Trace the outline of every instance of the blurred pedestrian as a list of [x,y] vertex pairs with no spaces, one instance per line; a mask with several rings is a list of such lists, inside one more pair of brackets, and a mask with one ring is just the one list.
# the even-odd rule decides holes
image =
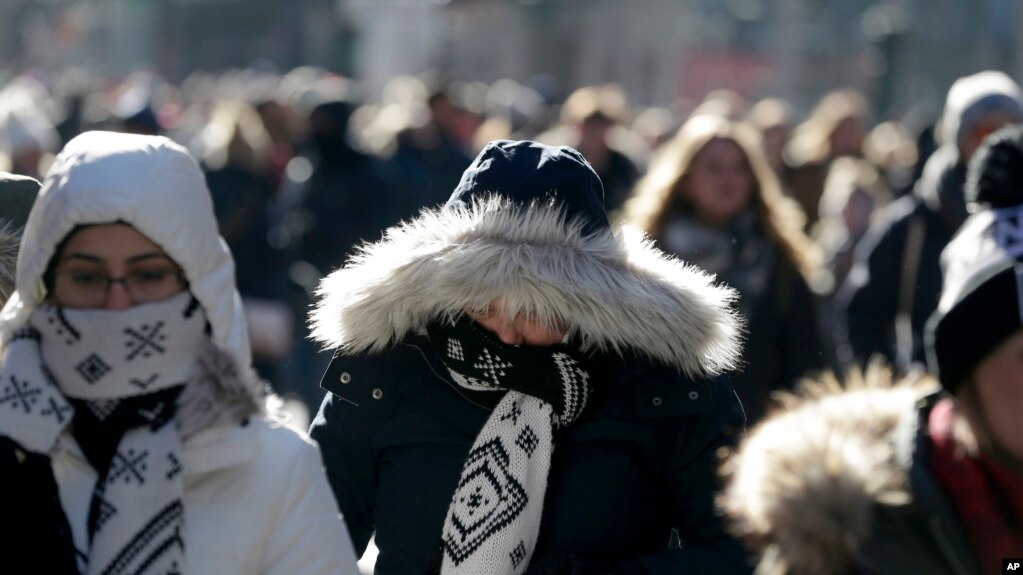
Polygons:
[[[379,551],[375,573],[574,574],[744,573],[748,570],[741,546],[723,533],[713,503],[718,449],[732,444],[743,429],[742,411],[726,377],[716,375],[731,368],[738,355],[739,323],[729,305],[736,294],[700,271],[665,256],[632,231],[613,233],[604,211],[600,178],[576,150],[524,141],[495,141],[483,150],[465,174],[446,205],[394,229],[324,281],[313,320],[316,338],[339,351],[321,381],[330,393],[313,424],[333,486],[359,553],[373,534]],[[685,543],[671,545],[674,532]]]
[[249,329],[255,367],[262,377],[270,381],[275,391],[282,394],[291,392],[279,365],[289,356],[294,338],[295,317],[301,312],[290,307],[293,286],[289,281],[285,252],[270,245],[270,213],[275,191],[272,187],[273,176],[270,166],[271,143],[258,114],[252,106],[240,100],[225,100],[214,103],[209,120],[193,143],[210,191],[219,230],[234,258],[237,287],[242,297]]
[[571,93],[561,108],[561,125],[537,138],[546,143],[569,146],[579,150],[595,170],[603,183],[605,196],[604,202],[609,213],[620,209],[640,174],[635,161],[614,142],[614,134],[624,120],[627,110],[627,102],[621,86],[611,84],[601,86],[585,86]]
[[7,500],[0,521],[0,539],[5,571],[20,573],[186,573],[316,574],[357,573],[346,530],[330,492],[315,445],[266,414],[263,386],[251,371],[249,344],[229,251],[218,234],[209,195],[197,163],[183,148],[164,138],[91,131],[72,140],[54,162],[29,216],[21,251],[16,290],[3,309],[0,330],[2,340],[0,418],[0,485]]
[[887,206],[892,200],[892,194],[886,182],[878,171],[867,161],[851,157],[837,158],[831,165],[820,202],[819,213],[820,217],[813,231],[814,239],[822,252],[824,269],[828,274],[825,291],[830,295],[835,287],[843,283],[852,265],[855,247],[866,232],[875,214]]
[[1001,72],[988,71],[958,79],[950,88],[941,122],[942,145],[930,158],[912,194],[893,202],[877,220],[857,248],[854,266],[836,298],[845,319],[838,325],[840,341],[846,341],[839,349],[840,361],[862,363],[877,353],[901,371],[924,363],[923,335],[924,323],[937,306],[941,285],[940,253],[967,216],[963,190],[967,163],[986,136],[1003,125],[1023,121],[1023,93],[1013,80]]
[[393,151],[382,165],[395,215],[387,225],[413,216],[425,207],[433,207],[444,202],[471,161],[467,151],[472,142],[463,139],[462,127],[461,116],[464,112],[452,100],[447,82],[439,78],[428,78],[428,84],[415,77],[392,81],[395,92],[407,91],[400,101],[391,103],[390,111],[402,116],[404,125],[393,134]]
[[765,155],[777,177],[784,178],[785,172],[784,151],[792,132],[792,112],[790,106],[785,100],[778,98],[766,98],[756,103],[749,111],[748,119],[760,134]]
[[825,95],[818,103],[808,118],[795,128],[786,146],[784,153],[786,165],[783,181],[785,188],[798,203],[806,215],[805,229],[810,229],[818,218],[817,209],[830,163],[836,158],[844,156],[861,157],[863,141],[866,128],[867,105],[862,95],[852,90],[836,90]]
[[971,163],[967,195],[986,208],[970,217],[942,254],[946,279],[940,304],[927,325],[928,364],[941,385],[888,385],[882,369],[869,369],[865,382],[843,389],[833,382],[814,385],[802,399],[790,398],[787,406],[752,432],[730,465],[733,472],[724,502],[746,537],[764,550],[758,572],[820,575],[858,573],[886,574],[1002,574],[1003,560],[1023,553],[1023,376],[1023,322],[1020,223],[1023,219],[1023,129],[1010,126],[988,139]]
[[737,305],[748,324],[742,371],[732,378],[750,421],[758,419],[771,391],[791,388],[807,371],[822,368],[825,360],[817,326],[817,305],[808,283],[818,273],[819,259],[815,246],[801,230],[802,215],[795,203],[782,195],[777,179],[769,167],[752,128],[715,115],[693,116],[655,159],[647,175],[638,184],[624,211],[625,220],[642,228],[664,250],[717,276],[721,281],[737,289],[741,297]]

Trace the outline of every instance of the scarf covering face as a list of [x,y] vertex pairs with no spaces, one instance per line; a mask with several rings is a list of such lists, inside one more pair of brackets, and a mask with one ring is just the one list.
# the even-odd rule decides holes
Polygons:
[[428,330],[432,344],[458,385],[473,392],[507,390],[478,434],[468,455],[445,519],[442,537],[443,574],[522,574],[528,566],[538,535],[554,443],[553,432],[556,427],[570,425],[582,413],[589,395],[590,376],[583,368],[580,354],[563,345],[545,347],[505,345],[463,314],[455,323],[442,320],[431,325]]
[[206,314],[188,291],[159,302],[136,306],[124,311],[68,309],[46,305],[34,311],[27,326],[18,330],[5,349],[0,376],[0,432],[30,451],[48,455],[71,422],[88,457],[90,437],[77,434],[79,426],[116,427],[120,436],[107,459],[107,468],[96,469],[99,477],[93,493],[89,521],[89,550],[79,553],[80,571],[91,575],[125,573],[177,573],[184,567],[181,439],[175,416],[175,399],[192,374],[199,348],[205,340]]

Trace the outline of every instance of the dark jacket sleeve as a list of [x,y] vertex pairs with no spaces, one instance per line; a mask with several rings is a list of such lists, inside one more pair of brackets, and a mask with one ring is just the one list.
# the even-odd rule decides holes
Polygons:
[[[890,218],[878,222],[863,239],[856,249],[853,266],[837,298],[840,313],[845,332],[837,337],[841,340],[846,340],[850,348],[852,358],[862,365],[876,354],[882,355],[890,363],[895,361],[894,323],[898,309],[899,286],[902,275],[901,265],[905,249],[907,218],[910,212],[896,203],[889,209],[900,213],[893,213]],[[907,204],[912,203],[912,198],[904,198],[900,203]]]
[[810,289],[802,275],[794,269],[790,269],[787,280],[788,287],[786,297],[791,299],[785,307],[787,311],[783,320],[786,324],[784,331],[786,335],[784,346],[785,351],[783,372],[785,385],[790,386],[810,372],[820,371],[826,365],[817,315],[820,307],[817,297]]
[[[3,553],[3,573],[77,573],[76,552],[70,528],[62,507],[50,457],[22,450],[13,440],[0,436],[0,487],[7,496],[0,518],[0,549]],[[25,552],[31,549],[46,550],[42,553]]]
[[717,508],[716,499],[722,485],[718,470],[723,449],[734,447],[744,430],[745,420],[740,403],[727,379],[722,377],[713,382],[715,410],[699,416],[678,418],[674,424],[676,438],[666,472],[671,500],[665,503],[671,505],[682,547],[639,558],[649,575],[687,574],[692,573],[741,574],[752,572],[749,556],[741,543],[727,532],[724,518]]
[[[374,529],[375,484],[376,479],[374,458],[371,441],[372,418],[353,404],[333,393],[327,393],[317,415],[311,425],[310,434],[319,444],[330,485],[352,538],[352,542],[357,556],[363,555]],[[325,378],[332,374],[334,370],[328,368]]]

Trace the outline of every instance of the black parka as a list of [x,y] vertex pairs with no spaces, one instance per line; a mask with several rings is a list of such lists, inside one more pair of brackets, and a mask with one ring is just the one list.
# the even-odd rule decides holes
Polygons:
[[[653,573],[746,573],[746,557],[737,541],[727,536],[713,500],[718,487],[716,471],[722,449],[734,445],[745,424],[741,407],[726,377],[695,380],[647,360],[606,355],[593,356],[588,366],[594,379],[592,399],[579,421],[557,434],[545,505],[534,562],[553,552],[570,552],[610,564],[626,561]],[[359,554],[375,532],[379,552],[376,567],[377,574],[438,573],[441,563],[440,532],[467,453],[491,411],[485,401],[462,395],[425,339],[412,337],[385,354],[335,357],[322,381],[329,392],[310,431],[321,447],[328,475]]]
[[[727,536],[713,508],[719,449],[732,444],[743,425],[743,414],[728,380],[707,378],[734,369],[739,358],[741,323],[734,310],[735,292],[701,271],[665,255],[636,233],[612,230],[603,211],[601,181],[577,151],[529,142],[496,141],[488,145],[465,174],[445,208],[426,211],[367,246],[320,284],[321,299],[312,315],[314,338],[339,350],[322,382],[331,391],[311,429],[321,446],[328,473],[359,551],[375,531],[379,551],[377,573],[437,573],[441,566],[441,529],[469,450],[503,391],[468,392],[454,384],[424,334],[432,321],[498,305],[506,316],[555,320],[577,350],[593,350],[587,366],[593,393],[581,418],[556,433],[544,508],[530,562],[565,553],[631,572],[743,573],[746,559],[737,542]],[[683,547],[670,549],[675,528]],[[495,394],[483,400],[476,393]]]

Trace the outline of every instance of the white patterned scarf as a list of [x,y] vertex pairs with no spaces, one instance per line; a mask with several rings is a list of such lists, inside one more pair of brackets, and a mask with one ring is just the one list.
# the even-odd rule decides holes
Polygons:
[[445,519],[442,537],[443,557],[442,574],[522,574],[528,567],[538,536],[554,444],[554,429],[574,422],[583,411],[590,391],[590,376],[583,368],[579,353],[563,345],[544,347],[504,345],[465,315],[454,322],[436,321],[429,329],[430,340],[457,384],[470,392],[507,390],[478,434],[468,455]]
[[17,330],[5,348],[0,371],[0,434],[11,438],[27,450],[48,455],[69,423],[102,427],[115,418],[128,422],[105,469],[96,469],[100,479],[94,489],[89,521],[89,549],[78,553],[80,572],[91,575],[180,573],[184,566],[181,438],[174,414],[176,398],[194,369],[199,348],[205,340],[206,319],[201,307],[188,291],[165,300],[120,311],[69,309],[47,305],[34,310],[27,326]]

